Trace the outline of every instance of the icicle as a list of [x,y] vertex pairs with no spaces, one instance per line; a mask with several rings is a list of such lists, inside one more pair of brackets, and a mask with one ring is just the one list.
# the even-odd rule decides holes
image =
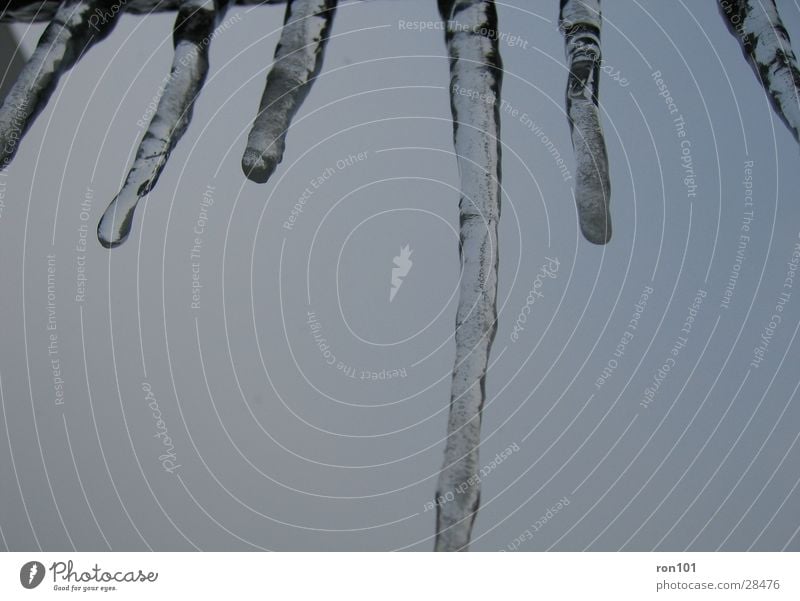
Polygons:
[[34,52],[23,68],[0,108],[0,169],[5,168],[14,157],[20,141],[37,115],[45,106],[61,75],[72,67],[93,44],[107,35],[115,24],[115,18],[111,17],[102,22],[94,23],[89,17],[106,3],[98,0],[66,0],[59,7],[51,22],[42,35]]
[[304,100],[323,62],[325,47],[337,4],[336,0],[290,0],[286,10],[285,21],[275,54],[273,67],[269,74],[258,112],[248,138],[247,146],[242,159],[242,167],[246,176],[253,181],[263,183],[267,181],[283,158],[286,134],[292,119]]
[[745,56],[768,94],[776,112],[792,133],[796,141],[800,142],[800,102],[798,98],[800,87],[800,72],[795,54],[792,50],[790,38],[781,20],[774,0],[719,0],[719,8],[732,34],[739,39]]
[[599,0],[561,0],[560,27],[565,37],[569,74],[566,95],[566,106],[571,132],[576,164],[576,175],[575,194],[581,230],[585,238],[594,244],[605,244],[611,239],[610,198],[610,185],[607,153],[598,111],[598,95],[601,55],[600,40],[601,16]]
[[215,26],[225,11],[228,1],[200,0],[185,0],[180,7],[173,30],[174,56],[170,74],[163,85],[161,98],[137,151],[136,157],[123,187],[107,208],[98,226],[98,239],[105,248],[113,248],[123,243],[130,232],[135,209],[138,203],[155,185],[173,149],[182,136],[191,120],[194,101],[201,91],[208,69],[208,49]]
[[450,85],[455,144],[461,181],[460,235],[461,279],[455,331],[456,349],[444,465],[440,474],[437,495],[437,551],[467,550],[473,524],[479,504],[478,453],[482,409],[485,397],[485,380],[490,348],[496,329],[496,303],[498,258],[497,225],[500,213],[500,143],[499,106],[502,75],[502,64],[498,49],[497,20],[494,2],[483,0],[440,0],[439,8],[446,23],[446,40],[450,57],[451,80]]

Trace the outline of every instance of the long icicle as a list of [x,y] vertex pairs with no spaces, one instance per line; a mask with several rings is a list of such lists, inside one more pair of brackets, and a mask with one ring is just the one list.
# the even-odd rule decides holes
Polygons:
[[112,30],[116,20],[115,15],[98,24],[90,20],[91,15],[106,3],[98,0],[65,0],[59,7],[52,20],[43,33],[36,48],[19,75],[0,108],[0,169],[5,168],[13,159],[20,141],[35,118],[47,103],[62,74],[69,70],[94,43],[103,38]]
[[461,275],[455,334],[456,350],[444,464],[438,482],[437,499],[445,501],[437,503],[437,533],[435,547],[436,551],[467,551],[472,528],[478,510],[480,493],[477,479],[481,418],[485,395],[485,381],[489,355],[496,328],[496,304],[498,259],[497,228],[500,211],[500,120],[499,111],[502,76],[502,63],[498,48],[496,5],[490,0],[439,0],[439,9],[446,24],[446,40],[450,57],[450,86],[455,146],[461,182],[460,219],[460,245]]
[[121,190],[108,206],[98,225],[98,239],[105,248],[113,248],[123,243],[130,233],[135,209],[138,203],[155,185],[173,149],[184,133],[191,120],[194,102],[201,90],[209,68],[208,50],[215,26],[226,10],[227,1],[214,0],[185,0],[178,11],[173,32],[174,56],[170,73],[162,87],[163,91],[156,111],[151,120],[140,144],[132,167]]
[[587,240],[596,244],[605,244],[611,239],[610,192],[609,168],[605,142],[598,110],[598,98],[601,55],[600,39],[601,19],[600,0],[561,0],[560,29],[564,32],[569,73],[566,94],[566,108],[571,131],[576,167],[575,195],[581,231]]
[[290,0],[287,6],[284,25],[275,53],[273,66],[268,76],[258,112],[248,138],[247,146],[242,159],[242,168],[246,176],[254,182],[263,183],[267,181],[283,158],[287,131],[294,116],[302,104],[323,63],[325,47],[337,4],[337,0]]
[[719,0],[719,8],[730,31],[741,43],[743,52],[769,97],[776,112],[793,135],[796,141],[800,142],[800,72],[788,33],[781,20],[774,0]]

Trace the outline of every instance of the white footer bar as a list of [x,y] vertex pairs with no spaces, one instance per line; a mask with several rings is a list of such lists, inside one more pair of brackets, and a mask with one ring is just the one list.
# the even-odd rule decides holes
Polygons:
[[463,554],[391,553],[26,553],[0,553],[0,599],[94,599],[97,595],[110,599],[187,599],[196,594],[201,599],[296,599],[408,601],[412,599],[442,601],[455,598],[519,600],[610,598],[615,600],[733,598],[750,599],[800,599],[800,556],[796,553],[478,553]]

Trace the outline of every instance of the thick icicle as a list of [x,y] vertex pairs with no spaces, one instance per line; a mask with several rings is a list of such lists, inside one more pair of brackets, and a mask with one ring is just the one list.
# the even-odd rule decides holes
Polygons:
[[185,0],[180,7],[174,26],[173,39],[175,50],[171,70],[162,87],[162,94],[155,112],[139,146],[134,163],[121,190],[109,205],[98,225],[98,239],[105,248],[113,248],[123,243],[130,232],[135,209],[138,203],[155,185],[173,149],[182,136],[191,120],[194,101],[200,92],[208,71],[208,50],[215,26],[225,10],[228,1],[214,0]]
[[781,20],[774,0],[719,0],[719,8],[732,34],[739,39],[745,56],[768,94],[776,112],[792,133],[796,141],[800,142],[800,72],[788,33]]
[[566,94],[566,106],[575,155],[576,171],[575,194],[581,231],[586,239],[595,244],[605,244],[611,239],[610,196],[610,183],[607,153],[598,110],[598,95],[601,55],[600,40],[601,16],[599,0],[561,0],[560,27],[565,36],[566,50],[569,72]]
[[478,450],[480,439],[481,413],[485,397],[485,380],[490,350],[496,329],[496,303],[498,258],[497,227],[500,211],[500,125],[499,109],[502,74],[502,64],[498,49],[497,18],[494,2],[482,0],[439,0],[439,9],[446,22],[446,40],[450,57],[451,80],[450,85],[455,144],[461,181],[460,220],[461,281],[455,331],[456,355],[452,386],[445,458],[438,485],[436,551],[467,551],[479,503]]
[[337,4],[336,0],[290,0],[286,10],[284,26],[275,53],[274,64],[268,76],[258,113],[253,124],[242,160],[242,167],[246,176],[253,181],[263,183],[267,181],[283,158],[286,134],[292,119],[301,105],[322,65],[328,35]]
[[0,169],[5,168],[14,157],[20,141],[35,118],[44,107],[63,73],[70,69],[93,44],[107,35],[116,23],[114,17],[96,25],[89,20],[92,13],[106,3],[97,0],[65,0],[60,6],[42,35],[35,50],[23,68],[0,108]]

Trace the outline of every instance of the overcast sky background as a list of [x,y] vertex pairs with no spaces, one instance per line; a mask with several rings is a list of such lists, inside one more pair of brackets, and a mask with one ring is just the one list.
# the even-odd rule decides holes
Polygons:
[[[442,459],[454,349],[453,336],[458,280],[458,182],[448,101],[448,64],[441,32],[403,30],[399,22],[438,20],[433,0],[377,1],[340,6],[322,73],[291,129],[285,159],[268,185],[247,183],[238,164],[274,50],[284,8],[233,9],[211,48],[212,68],[191,125],[136,219],[129,242],[110,252],[93,236],[97,222],[126,174],[143,128],[137,125],[170,67],[172,15],[122,18],[114,32],[63,79],[1,180],[5,194],[0,221],[2,422],[0,429],[0,543],[10,550],[347,550],[432,549],[435,514],[430,508]],[[800,152],[776,115],[712,2],[639,0],[606,4],[602,49],[607,69],[600,90],[612,174],[614,240],[602,248],[581,239],[569,182],[526,120],[503,115],[503,214],[500,226],[499,324],[487,382],[482,465],[513,444],[520,449],[486,472],[472,550],[800,550],[797,370],[800,291],[792,292],[759,366],[749,366],[775,308],[800,229]],[[502,94],[510,106],[530,115],[575,172],[563,102],[566,75],[556,1],[499,3],[500,28],[521,41],[501,46],[506,73]],[[65,391],[64,404],[56,404],[47,326],[47,255],[55,255],[58,353]],[[688,197],[676,128],[651,75],[659,70],[686,122],[697,191]],[[745,161],[753,161],[753,218],[741,268],[728,308],[720,306],[743,232]],[[685,344],[648,408],[639,403],[677,341],[699,289],[706,295]],[[517,341],[510,336],[543,263],[558,260],[556,277],[545,280]],[[165,453],[144,387],[155,396],[179,466],[168,473],[159,457]],[[390,304],[392,260],[408,244],[414,265]],[[283,226],[305,187],[332,167],[290,231]],[[198,261],[190,257],[207,185],[214,187]],[[307,322],[311,310],[334,356],[347,370],[328,365]],[[800,50],[800,8],[794,1],[777,2]],[[86,254],[86,299],[75,301],[78,257]],[[642,293],[653,289],[635,332],[627,328]],[[29,51],[44,27],[14,26]],[[192,262],[200,276],[199,308],[192,309]],[[75,251],[82,222],[90,229],[86,253]],[[613,358],[618,364],[599,389],[595,382]],[[613,353],[626,331],[634,333],[620,358]],[[372,381],[361,373],[385,371],[399,377]],[[90,219],[82,221],[80,204],[89,194]]]

